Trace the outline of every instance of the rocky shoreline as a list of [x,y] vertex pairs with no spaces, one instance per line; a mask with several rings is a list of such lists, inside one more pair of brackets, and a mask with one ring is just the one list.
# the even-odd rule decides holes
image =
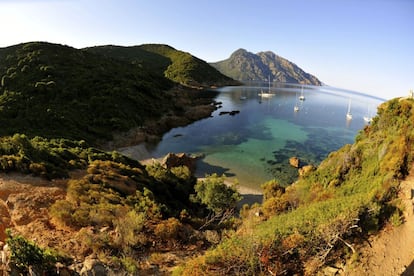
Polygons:
[[170,95],[173,100],[172,104],[172,109],[160,118],[156,118],[146,121],[144,125],[130,129],[128,132],[114,133],[112,141],[103,141],[99,143],[102,148],[106,150],[118,150],[118,149],[137,145],[144,142],[153,143],[159,141],[164,134],[173,128],[187,125],[204,118],[210,117],[212,113],[219,108],[220,103],[213,101],[218,92],[211,90],[201,90],[179,87],[177,87],[165,93]]

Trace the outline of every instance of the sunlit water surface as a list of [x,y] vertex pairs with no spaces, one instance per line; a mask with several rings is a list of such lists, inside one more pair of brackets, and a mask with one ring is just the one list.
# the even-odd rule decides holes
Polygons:
[[[220,93],[215,100],[222,103],[222,107],[213,113],[212,117],[201,120],[187,126],[173,129],[164,135],[161,141],[155,145],[145,145],[147,153],[152,157],[159,158],[170,152],[182,152],[194,154],[201,154],[205,156],[198,161],[197,176],[201,177],[208,173],[224,174],[231,180],[237,179],[240,184],[246,187],[259,190],[260,185],[266,181],[275,178],[283,185],[291,183],[297,176],[297,169],[289,165],[289,158],[293,156],[299,157],[303,164],[319,164],[330,152],[338,149],[348,143],[353,143],[356,135],[367,123],[363,116],[374,116],[378,106],[383,100],[352,92],[325,86],[320,87],[279,84],[273,84],[270,90],[274,95],[270,97],[263,97],[259,95],[262,90],[268,93],[269,87],[265,84],[236,87],[227,87],[219,89]],[[220,112],[237,110],[241,112],[233,116],[227,114],[219,116]],[[349,107],[352,114],[351,121],[345,117]],[[303,90],[304,101],[299,100]],[[295,105],[300,109],[294,112]]]

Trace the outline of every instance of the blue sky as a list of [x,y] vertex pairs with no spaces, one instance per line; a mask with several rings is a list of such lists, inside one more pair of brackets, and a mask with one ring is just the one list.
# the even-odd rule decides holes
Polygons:
[[69,45],[78,48],[97,45],[111,44],[128,46],[149,43],[162,43],[190,53],[208,62],[218,61],[228,58],[235,50],[242,48],[255,53],[269,50],[295,63],[307,72],[312,74],[328,85],[352,90],[388,99],[408,94],[409,89],[414,89],[414,1],[409,0],[236,0],[44,0],[0,0],[0,48],[23,42],[34,41],[45,41]]

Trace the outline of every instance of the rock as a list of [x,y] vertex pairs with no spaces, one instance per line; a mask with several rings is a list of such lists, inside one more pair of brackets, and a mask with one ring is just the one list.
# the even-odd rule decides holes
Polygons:
[[91,256],[86,257],[83,263],[83,266],[80,272],[80,276],[90,276],[107,275],[108,272],[106,268],[103,263],[100,262],[98,258],[94,255],[89,255]]
[[227,115],[233,116],[240,113],[240,111],[238,110],[235,110],[231,111],[221,111],[219,114],[219,116],[229,114]]
[[299,167],[298,173],[299,171],[299,176],[304,176],[308,174],[316,169],[313,165],[307,165],[305,166],[304,166],[300,168]]
[[238,110],[234,110],[230,112],[229,115],[233,116],[240,113],[240,111]]
[[291,157],[289,160],[289,164],[294,167],[297,168],[299,168],[300,164],[300,161],[298,157]]
[[338,268],[327,266],[329,267],[325,267],[323,270],[323,275],[330,276],[337,275],[337,274],[339,270]]
[[169,169],[174,167],[183,166],[187,166],[192,174],[193,172],[194,174],[196,167],[196,158],[190,156],[184,153],[180,153],[176,154],[172,153],[168,153],[164,158],[161,163],[164,166]]

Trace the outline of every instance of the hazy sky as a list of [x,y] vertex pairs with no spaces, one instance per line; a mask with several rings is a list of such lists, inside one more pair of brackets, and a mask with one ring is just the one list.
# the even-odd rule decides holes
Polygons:
[[110,44],[127,46],[148,43],[162,43],[192,54],[208,62],[218,61],[228,58],[235,50],[242,48],[255,53],[269,50],[295,63],[307,72],[316,76],[325,84],[373,95],[387,99],[408,94],[409,89],[414,88],[414,0],[231,0],[51,0],[0,0],[0,48],[27,41],[45,41],[69,45],[78,48],[97,45]]

